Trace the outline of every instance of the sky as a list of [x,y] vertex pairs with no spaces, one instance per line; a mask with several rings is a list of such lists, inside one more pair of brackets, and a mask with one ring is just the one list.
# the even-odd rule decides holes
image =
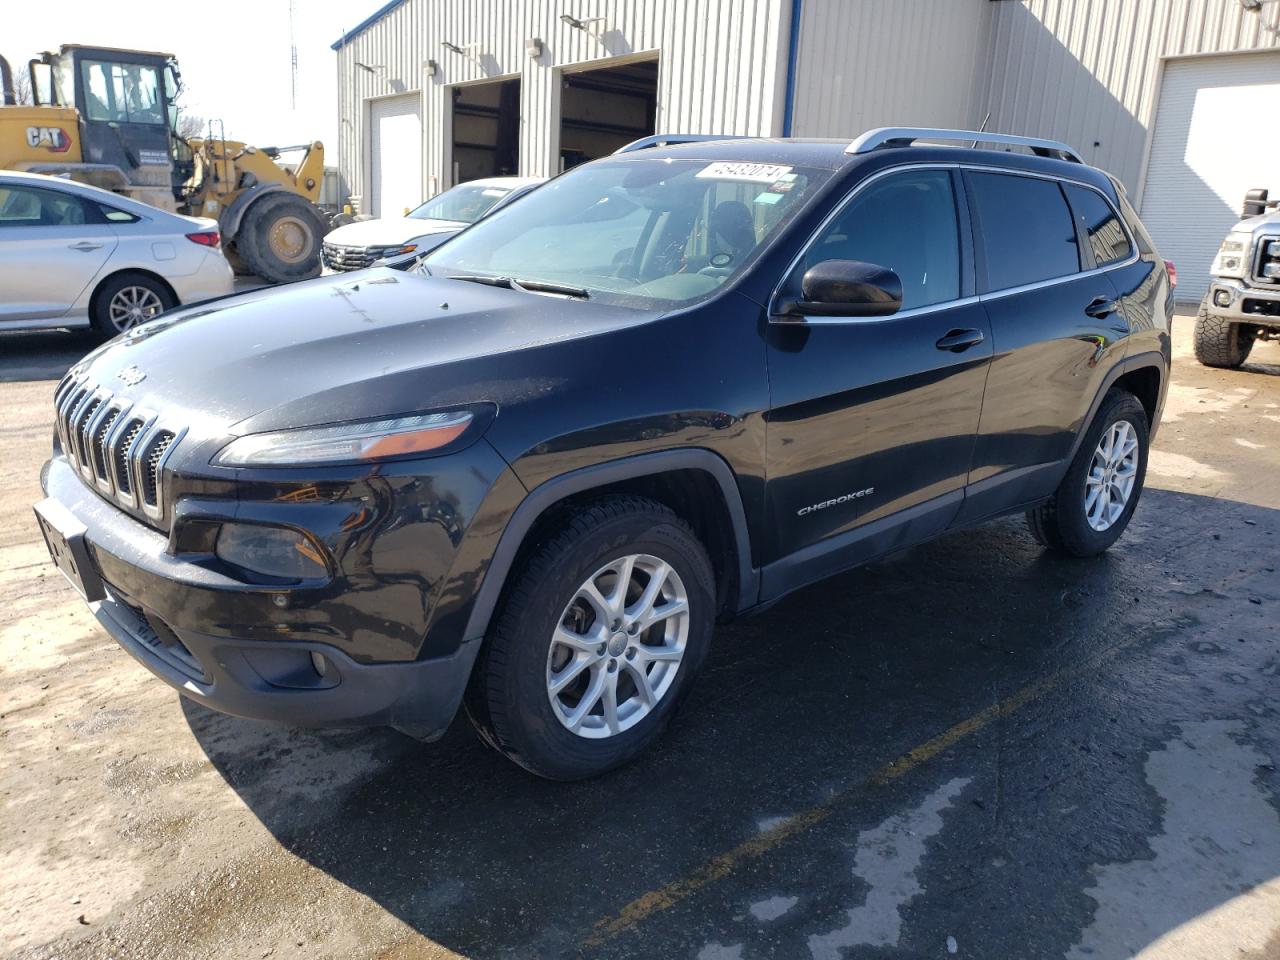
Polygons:
[[[336,55],[329,45],[380,7],[385,0],[294,0],[293,32],[298,61],[296,109],[291,101],[289,0],[217,0],[215,4],[175,3],[170,0],[61,0],[48,4],[4,0],[0,50],[17,74],[36,53],[70,43],[160,51],[177,56],[186,88],[178,104],[186,113],[224,121],[227,137],[262,146],[297,144],[319,139],[328,147],[327,164],[336,164]],[[226,25],[244,23],[243,30]]]

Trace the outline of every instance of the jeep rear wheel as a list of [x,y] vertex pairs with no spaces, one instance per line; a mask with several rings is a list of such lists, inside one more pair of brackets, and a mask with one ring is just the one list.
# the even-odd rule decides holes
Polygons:
[[1236,368],[1242,365],[1248,357],[1256,337],[1256,332],[1250,328],[1208,312],[1207,299],[1200,306],[1194,329],[1194,349],[1197,360],[1204,365],[1219,368]]
[[531,772],[551,779],[572,780],[597,775],[630,761],[655,741],[686,695],[710,643],[714,617],[714,580],[707,554],[688,526],[666,507],[646,499],[628,496],[602,499],[574,511],[560,532],[532,554],[518,571],[482,653],[465,702],[468,714],[486,741]]
[[1102,554],[1121,536],[1132,516],[1143,488],[1148,455],[1149,429],[1145,408],[1131,393],[1115,388],[1106,395],[1060,485],[1049,500],[1027,512],[1027,522],[1036,541],[1051,549],[1077,558]]

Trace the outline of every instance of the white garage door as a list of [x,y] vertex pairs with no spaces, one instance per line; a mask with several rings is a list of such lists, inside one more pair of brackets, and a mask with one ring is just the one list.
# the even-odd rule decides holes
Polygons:
[[405,208],[417,207],[423,200],[421,99],[417,94],[372,101],[370,108],[371,144],[371,204],[369,210],[375,216],[401,216]]
[[1174,262],[1179,272],[1178,299],[1200,300],[1208,284],[1208,271],[1223,236],[1237,220],[1245,192],[1254,187],[1268,187],[1274,195],[1280,192],[1280,121],[1274,116],[1274,105],[1280,102],[1280,53],[1246,54],[1168,62],[1164,73],[1140,214],[1162,256]]

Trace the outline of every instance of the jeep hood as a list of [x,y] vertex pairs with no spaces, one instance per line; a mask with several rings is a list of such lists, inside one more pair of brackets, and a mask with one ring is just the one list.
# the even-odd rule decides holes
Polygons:
[[220,299],[174,311],[109,342],[77,364],[72,373],[205,436],[214,437],[411,412],[456,404],[486,401],[501,405],[514,392],[526,393],[538,367],[539,351],[561,341],[591,336],[652,318],[653,313],[377,268],[359,274],[330,277]]

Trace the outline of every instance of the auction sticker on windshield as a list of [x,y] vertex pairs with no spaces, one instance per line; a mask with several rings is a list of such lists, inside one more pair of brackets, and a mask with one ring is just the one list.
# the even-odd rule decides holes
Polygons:
[[713,162],[698,172],[695,177],[766,183],[773,183],[792,171],[791,166],[742,162]]

